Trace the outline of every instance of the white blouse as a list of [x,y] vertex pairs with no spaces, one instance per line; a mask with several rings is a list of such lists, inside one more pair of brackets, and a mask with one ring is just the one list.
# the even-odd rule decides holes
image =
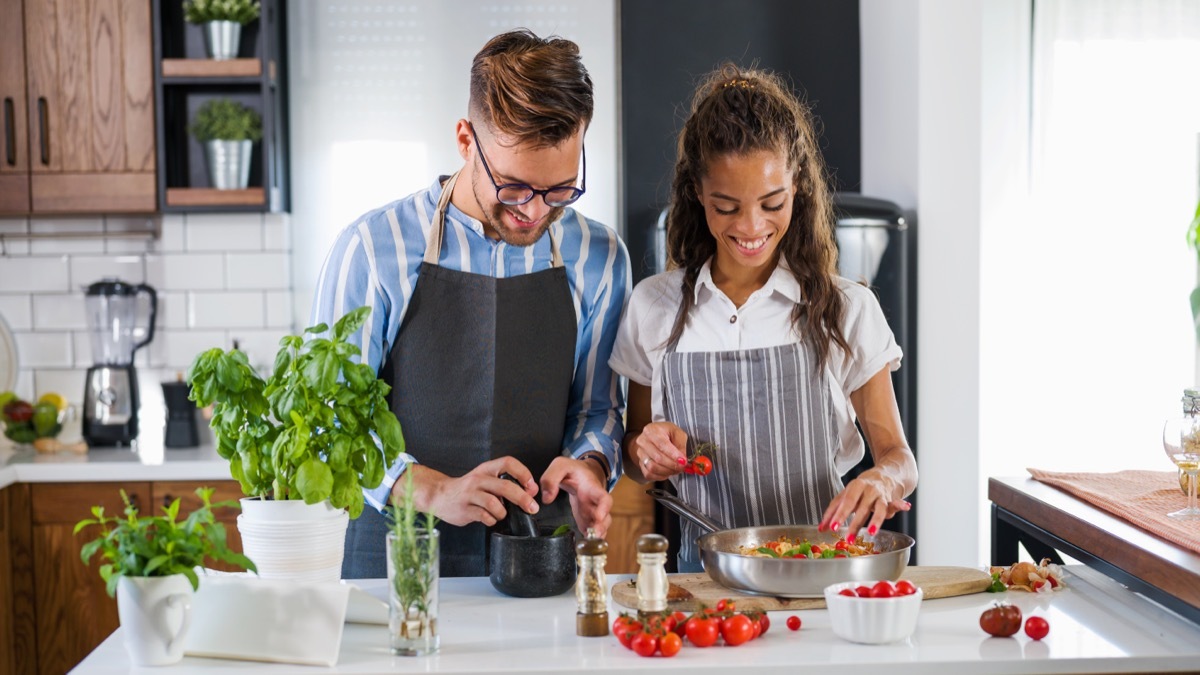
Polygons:
[[[705,263],[696,281],[695,302],[676,349],[680,352],[727,351],[765,348],[798,342],[802,337],[793,327],[790,314],[795,303],[802,301],[801,289],[786,265],[781,263],[761,289],[755,291],[739,309],[713,282],[709,263]],[[842,475],[861,460],[866,449],[854,424],[855,416],[849,396],[885,367],[894,372],[900,367],[902,353],[871,289],[838,276],[837,282],[846,299],[842,331],[852,350],[846,352],[834,343],[824,369],[835,411],[841,443],[835,454],[835,466]],[[610,362],[612,370],[636,383],[651,387],[652,421],[663,421],[662,368],[668,340],[682,297],[683,270],[679,269],[649,277],[636,286],[622,317]]]

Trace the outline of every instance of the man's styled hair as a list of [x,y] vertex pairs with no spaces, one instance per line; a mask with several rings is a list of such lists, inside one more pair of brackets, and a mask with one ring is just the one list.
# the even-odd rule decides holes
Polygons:
[[555,147],[589,125],[594,107],[592,81],[580,58],[578,44],[559,37],[541,38],[524,28],[493,37],[476,55],[471,66],[469,112],[472,122],[486,124],[493,133],[512,138],[517,144],[531,143],[537,147]]

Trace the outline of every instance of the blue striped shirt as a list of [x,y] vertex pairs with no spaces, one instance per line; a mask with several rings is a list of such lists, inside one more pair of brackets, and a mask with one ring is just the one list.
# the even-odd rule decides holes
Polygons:
[[[623,435],[623,393],[608,363],[631,284],[628,252],[614,231],[568,208],[551,227],[559,245],[573,299],[577,322],[575,369],[567,412],[564,454],[576,457],[595,450],[607,457],[610,468],[608,487],[610,491],[621,473],[620,442]],[[364,215],[341,232],[327,256],[318,279],[310,324],[332,324],[346,312],[367,304],[374,310],[364,327],[350,340],[360,346],[365,362],[378,372],[396,339],[420,271],[432,218],[442,187],[438,179],[430,187]],[[503,279],[550,268],[551,250],[547,235],[529,247],[513,246],[487,237],[480,222],[466,215],[452,204],[448,207],[439,266]],[[382,485],[373,490],[363,490],[368,503],[379,510],[388,503],[392,487],[409,463],[419,459],[406,453],[387,469]],[[421,448],[409,448],[419,456]]]

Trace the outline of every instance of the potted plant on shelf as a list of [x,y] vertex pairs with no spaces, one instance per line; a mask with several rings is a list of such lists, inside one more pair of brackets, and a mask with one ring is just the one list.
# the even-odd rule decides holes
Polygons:
[[238,506],[234,501],[211,504],[212,488],[199,488],[196,492],[203,505],[189,514],[183,522],[178,522],[180,498],[162,508],[163,515],[140,516],[125,492],[121,491],[125,517],[107,516],[102,506],[92,507],[93,517],[78,522],[73,530],[76,535],[89,526],[100,526],[101,535],[81,546],[81,558],[86,565],[98,552],[104,562],[98,570],[109,595],[117,598],[120,623],[124,630],[126,647],[134,663],[140,665],[166,665],[182,659],[184,641],[190,618],[190,598],[200,583],[195,568],[202,566],[207,558],[256,571],[255,564],[247,557],[228,548],[224,526],[214,518],[213,508]]
[[231,473],[247,496],[238,523],[246,552],[258,562],[261,577],[339,580],[347,519],[358,517],[364,506],[363,490],[380,486],[386,469],[405,448],[401,428],[386,399],[390,388],[371,367],[356,361],[360,349],[346,340],[364,324],[372,309],[362,306],[337,320],[329,337],[315,337],[329,330],[325,323],[305,329],[304,336],[284,336],[271,375],[264,380],[249,364],[244,352],[213,348],[198,355],[188,371],[192,399],[200,406],[213,405],[212,427],[220,456],[230,461]]
[[261,9],[259,0],[186,0],[183,4],[185,21],[202,26],[208,58],[219,60],[225,60],[237,57],[242,25],[250,23],[259,17]]
[[221,98],[208,101],[199,108],[189,128],[191,135],[204,146],[206,162],[210,183],[216,189],[245,189],[248,184],[253,144],[262,138],[261,116],[256,110],[230,99]]

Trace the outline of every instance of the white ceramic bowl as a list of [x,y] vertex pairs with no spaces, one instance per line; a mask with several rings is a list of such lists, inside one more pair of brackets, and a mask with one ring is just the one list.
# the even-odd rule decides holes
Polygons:
[[831,621],[832,630],[838,636],[848,641],[867,644],[882,644],[907,639],[915,629],[924,593],[919,587],[914,594],[889,598],[868,598],[844,596],[838,593],[844,589],[854,589],[861,585],[872,586],[876,582],[846,582],[828,586],[823,590]]

